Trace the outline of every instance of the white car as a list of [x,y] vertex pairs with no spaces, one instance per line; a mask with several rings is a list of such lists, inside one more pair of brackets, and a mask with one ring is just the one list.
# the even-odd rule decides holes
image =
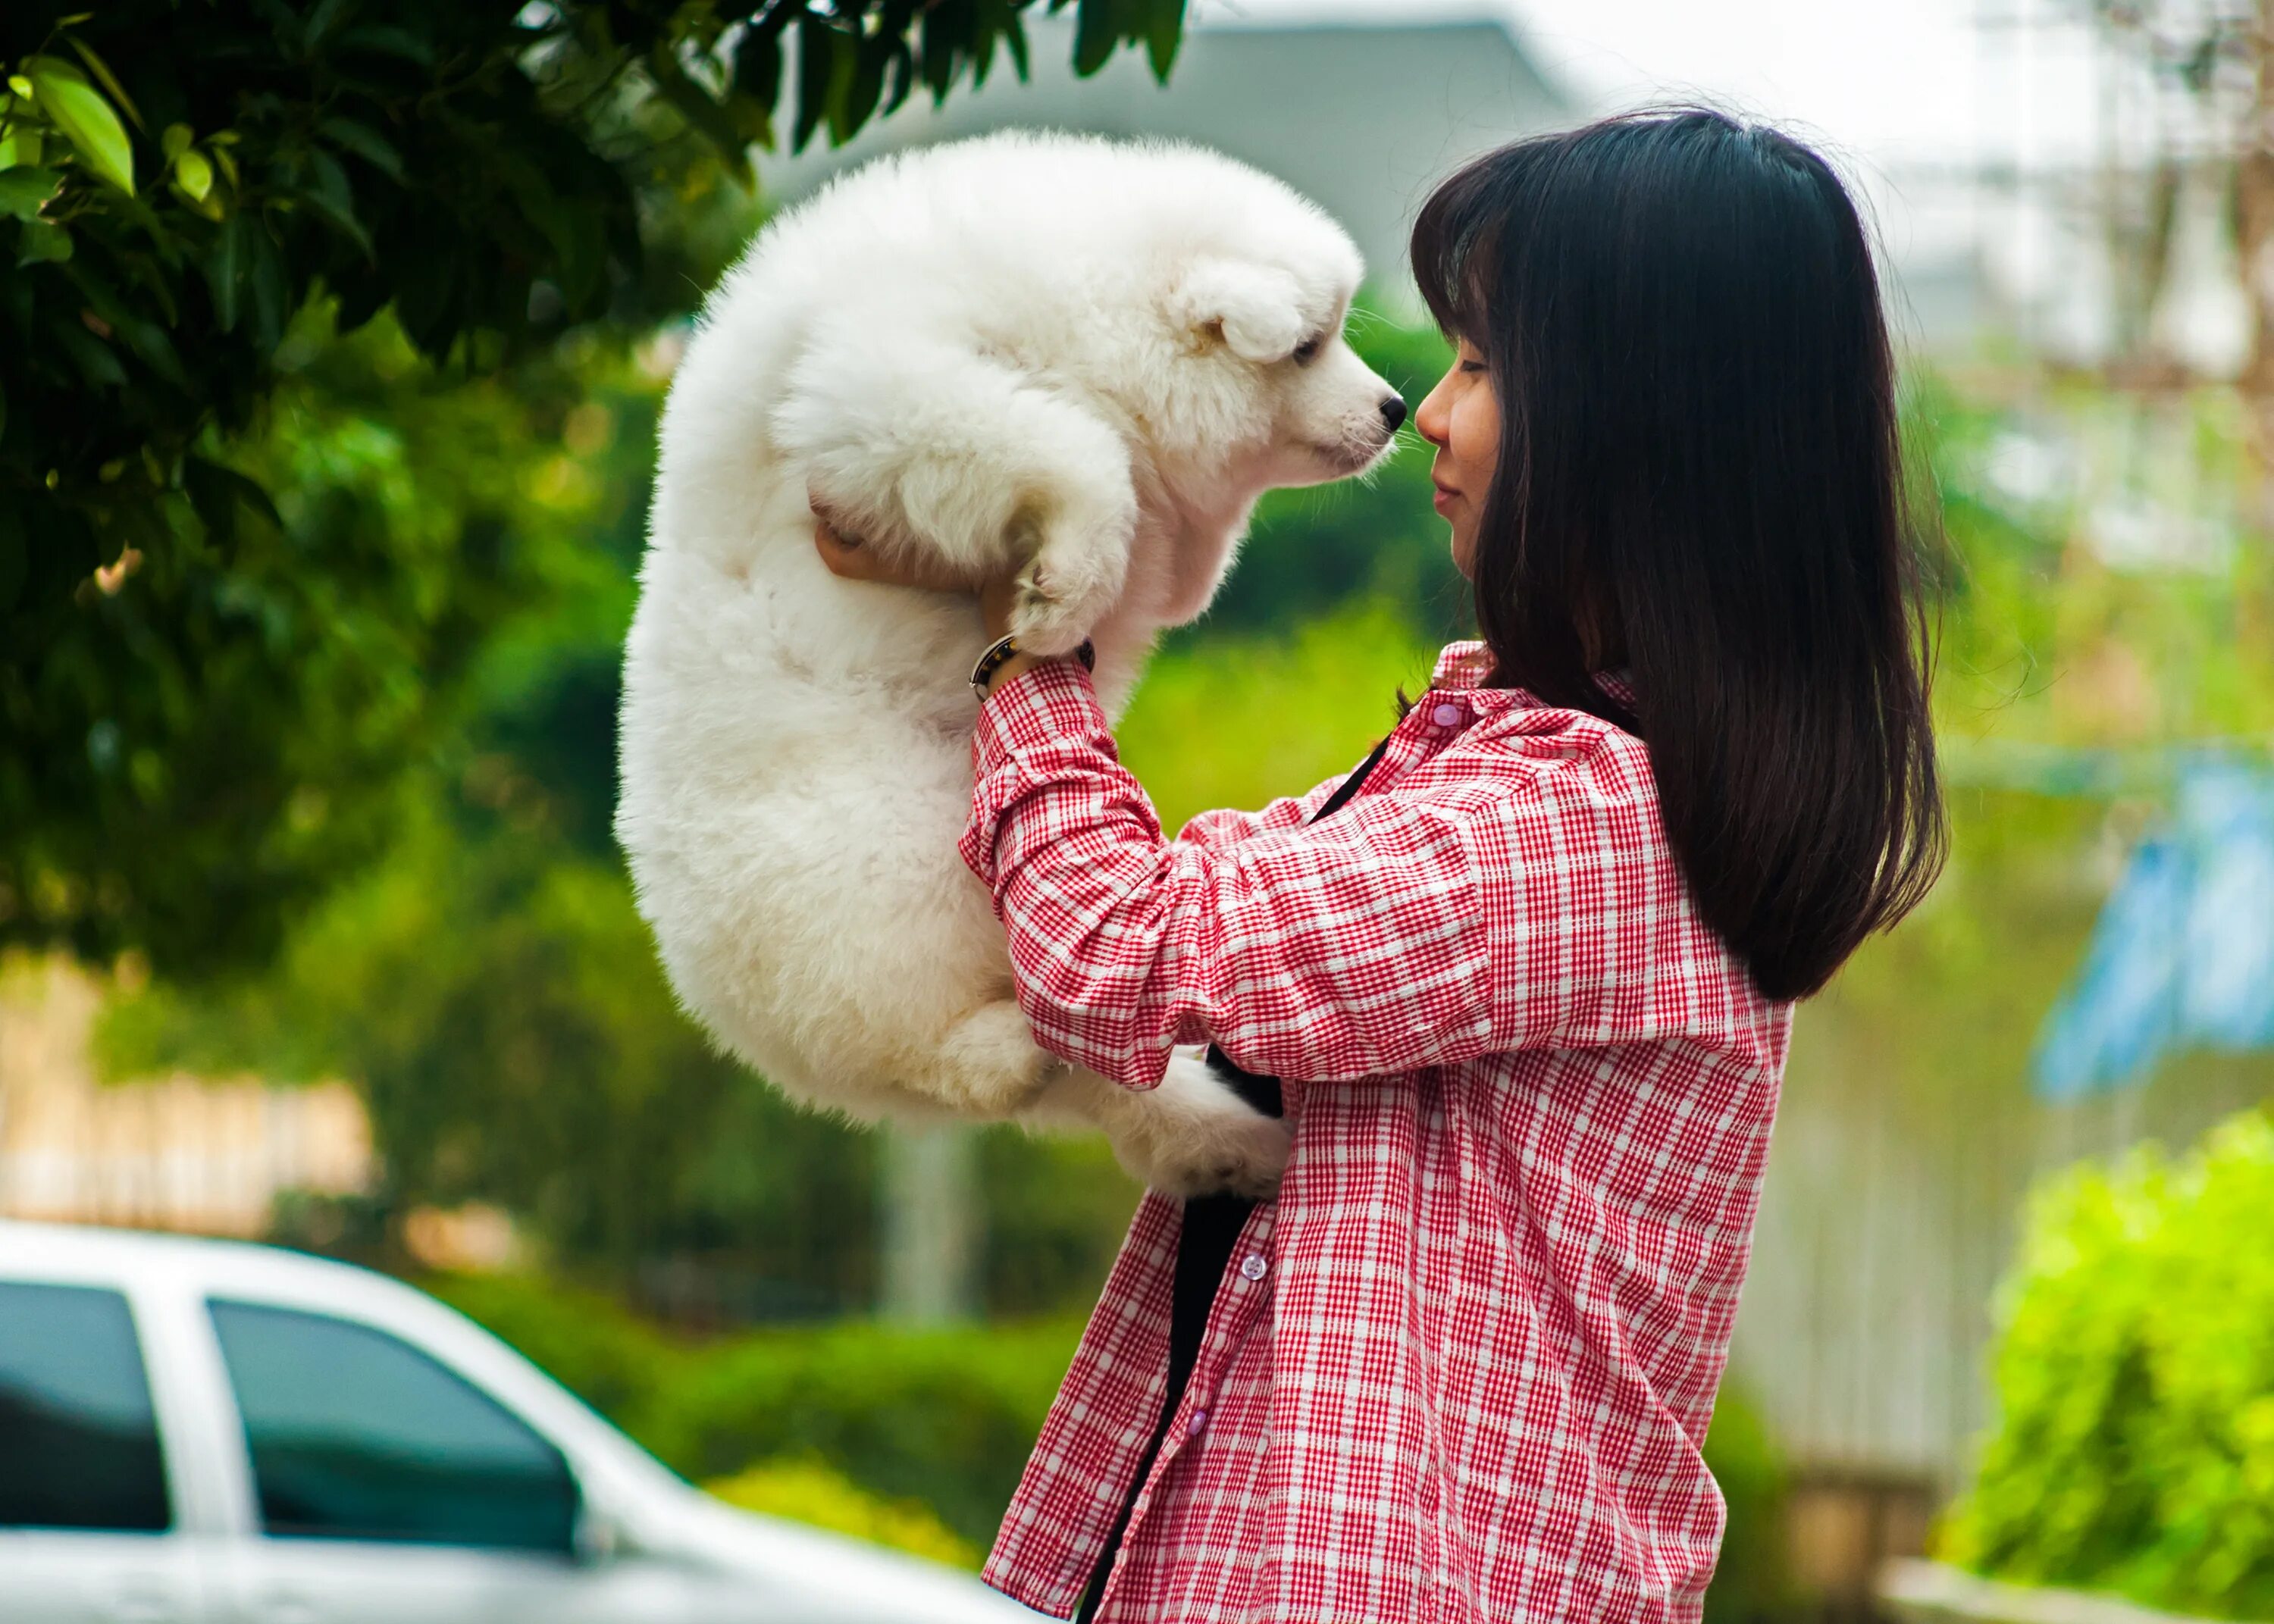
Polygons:
[[372,1272],[253,1244],[0,1222],[0,1620],[9,1624],[1005,1624],[1040,1618],[961,1573],[809,1528],[735,1510],[684,1484],[510,1348],[433,1298]]

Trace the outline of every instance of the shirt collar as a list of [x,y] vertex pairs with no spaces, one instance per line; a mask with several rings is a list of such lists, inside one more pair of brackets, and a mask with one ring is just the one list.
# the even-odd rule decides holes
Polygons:
[[[1438,656],[1431,683],[1434,689],[1464,693],[1476,710],[1482,711],[1542,707],[1544,701],[1521,688],[1490,688],[1480,686],[1492,671],[1493,662],[1489,650],[1480,640],[1466,640],[1446,644]],[[1596,674],[1595,682],[1608,695],[1631,712],[1635,708],[1635,696],[1629,672],[1623,670]]]

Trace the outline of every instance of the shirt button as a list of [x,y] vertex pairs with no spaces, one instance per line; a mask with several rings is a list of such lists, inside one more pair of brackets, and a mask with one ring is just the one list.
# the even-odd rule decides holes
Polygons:
[[1261,1280],[1267,1273],[1269,1266],[1264,1257],[1259,1253],[1250,1253],[1242,1259],[1239,1266],[1240,1274],[1250,1282]]
[[1187,1436],[1197,1436],[1205,1430],[1209,1417],[1209,1411],[1205,1408],[1193,1410],[1188,1417],[1186,1429]]
[[1459,725],[1465,718],[1465,712],[1459,706],[1448,703],[1437,705],[1431,713],[1431,719],[1438,727],[1451,728]]

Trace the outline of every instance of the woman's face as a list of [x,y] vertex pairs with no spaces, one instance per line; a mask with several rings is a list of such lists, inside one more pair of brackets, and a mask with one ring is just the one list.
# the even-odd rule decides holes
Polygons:
[[1414,419],[1417,431],[1437,449],[1432,469],[1435,509],[1449,521],[1453,561],[1465,576],[1472,575],[1477,542],[1476,527],[1495,470],[1500,439],[1500,413],[1496,396],[1481,353],[1465,339],[1460,342],[1452,365],[1418,408]]

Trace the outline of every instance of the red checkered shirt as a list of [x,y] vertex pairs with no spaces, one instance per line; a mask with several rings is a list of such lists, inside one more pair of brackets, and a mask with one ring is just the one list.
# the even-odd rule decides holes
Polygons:
[[[1592,1624],[1697,1620],[1725,1515],[1700,1453],[1743,1275],[1790,1023],[1694,913],[1664,839],[1644,744],[1600,719],[1479,682],[1481,649],[1455,644],[1346,808],[1305,827],[1332,784],[1253,814],[1207,813],[1171,842],[1117,752],[1086,673],[1051,662],[1007,682],[984,705],[975,736],[974,812],[960,848],[1007,926],[1020,1002],[1045,1048],[1135,1088],[1157,1083],[1172,1046],[1213,1041],[1240,1067],[1283,1079],[1294,1147],[1278,1198],[1254,1209],[1211,1309],[1196,1366],[1137,1500],[1099,1618],[1104,1620]],[[984,1576],[1021,1602],[1061,1617],[1074,1610],[1160,1415],[1180,1205],[1146,1195],[1001,1528]]]

